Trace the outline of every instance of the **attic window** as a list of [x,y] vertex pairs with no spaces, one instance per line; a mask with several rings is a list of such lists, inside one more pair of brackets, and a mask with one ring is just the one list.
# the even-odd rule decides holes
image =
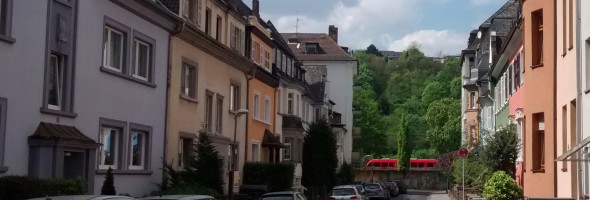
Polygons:
[[306,53],[309,54],[319,54],[319,47],[318,43],[306,43]]

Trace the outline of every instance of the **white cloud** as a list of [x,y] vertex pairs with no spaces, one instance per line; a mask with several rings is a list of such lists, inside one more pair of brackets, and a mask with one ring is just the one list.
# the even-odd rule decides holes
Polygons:
[[493,3],[493,2],[497,2],[499,0],[468,0],[473,4],[479,6],[487,5]]
[[420,43],[421,49],[426,55],[431,56],[437,56],[438,53],[441,52],[445,55],[454,55],[459,54],[461,50],[465,48],[467,41],[466,34],[458,33],[453,31],[447,30],[420,30],[406,35],[401,39],[391,42],[388,48],[392,50],[398,51],[402,51],[406,49],[413,41],[417,41]]

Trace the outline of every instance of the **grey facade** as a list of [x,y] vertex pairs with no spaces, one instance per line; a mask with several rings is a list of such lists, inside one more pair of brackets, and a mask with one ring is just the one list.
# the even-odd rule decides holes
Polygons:
[[[176,26],[176,18],[163,11],[160,6],[152,1],[105,1],[20,0],[12,2],[10,35],[10,40],[0,40],[0,130],[0,168],[5,174],[30,176],[42,178],[82,177],[88,181],[89,193],[99,193],[106,169],[103,164],[109,160],[109,164],[114,170],[117,192],[140,196],[145,195],[156,189],[154,184],[161,181],[162,158],[164,154],[166,91],[169,34]],[[106,26],[114,28],[123,38],[113,45],[122,50],[115,61],[121,61],[120,72],[106,67],[104,60]],[[108,134],[103,134],[107,128],[113,131],[109,137],[116,147],[114,152],[102,153],[110,145],[100,144]]]

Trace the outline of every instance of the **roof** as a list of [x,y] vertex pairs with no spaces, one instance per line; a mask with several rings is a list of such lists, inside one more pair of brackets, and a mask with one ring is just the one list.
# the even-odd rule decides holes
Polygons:
[[301,118],[298,117],[294,115],[284,115],[282,118],[283,120],[282,124],[282,128],[289,128],[300,129],[304,129],[303,124]]
[[33,135],[29,136],[29,139],[52,140],[61,140],[74,141],[83,143],[96,144],[94,140],[88,137],[77,129],[76,127],[64,125],[41,122],[38,126],[36,130]]
[[[292,50],[297,58],[302,61],[356,61],[356,59],[351,56],[345,51],[330,37],[325,33],[281,33],[282,37],[287,39],[289,48]],[[307,54],[305,46],[308,43],[317,43],[319,47],[320,51],[318,54]],[[298,43],[300,44],[298,49]]]
[[273,147],[284,147],[284,146],[281,142],[279,137],[274,135],[269,129],[265,129],[262,144],[262,146]]
[[316,101],[323,101],[323,97],[325,93],[325,84],[324,79],[327,75],[327,70],[326,66],[320,65],[318,66],[303,66],[303,68],[307,71],[305,75],[305,78],[308,84],[308,88],[310,91],[312,98],[313,96]]

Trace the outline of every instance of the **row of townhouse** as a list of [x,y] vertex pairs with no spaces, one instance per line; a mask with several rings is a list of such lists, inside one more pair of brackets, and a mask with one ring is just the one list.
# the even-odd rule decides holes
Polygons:
[[90,1],[68,0],[0,0],[0,132],[0,175],[24,175],[41,178],[81,178],[86,179],[89,193],[99,193],[107,168],[113,168],[117,192],[140,196],[149,194],[162,179],[164,164],[182,170],[193,152],[199,131],[206,131],[223,160],[225,193],[238,192],[242,167],[245,162],[291,162],[296,165],[294,189],[301,189],[301,167],[303,139],[308,125],[320,117],[329,119],[339,140],[339,162],[350,162],[352,145],[352,92],[352,78],[356,71],[356,62],[337,41],[338,29],[330,25],[328,34],[280,33],[270,21],[265,22],[259,17],[259,0],[253,0],[251,9],[240,0],[104,0]]
[[485,142],[485,138],[509,124],[514,124],[522,144],[517,161],[516,172],[516,181],[524,190],[525,197],[587,199],[590,194],[589,152],[590,134],[590,127],[587,127],[590,110],[584,107],[590,99],[587,95],[590,87],[590,63],[588,59],[590,48],[590,27],[587,22],[590,21],[590,3],[579,0],[555,0],[551,1],[509,0],[502,8],[476,30],[471,33],[467,49],[462,52],[463,96],[462,116],[463,122],[463,145],[469,147]]

